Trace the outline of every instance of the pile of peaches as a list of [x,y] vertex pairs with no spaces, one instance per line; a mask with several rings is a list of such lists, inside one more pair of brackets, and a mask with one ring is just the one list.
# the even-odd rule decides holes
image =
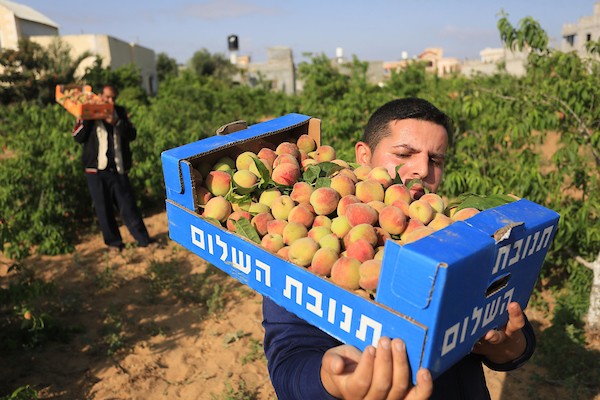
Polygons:
[[259,152],[244,151],[235,157],[224,156],[213,163],[202,162],[198,167],[199,176],[195,186],[196,202],[202,217],[232,232],[242,235],[271,252],[292,263],[305,268],[347,289],[372,298],[378,286],[385,242],[391,240],[403,245],[413,242],[449,225],[456,221],[467,219],[480,211],[475,208],[448,207],[442,196],[428,192],[418,199],[413,199],[408,186],[389,174],[386,168],[354,165],[338,158],[334,147],[318,144],[308,135],[301,135],[298,139],[263,148]]

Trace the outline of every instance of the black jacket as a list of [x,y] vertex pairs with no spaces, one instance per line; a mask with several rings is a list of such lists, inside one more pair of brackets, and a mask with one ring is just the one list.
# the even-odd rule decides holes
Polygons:
[[[86,172],[93,173],[107,168],[109,163],[113,162],[106,157],[114,154],[114,162],[117,172],[124,174],[128,172],[132,165],[132,156],[129,143],[135,139],[137,135],[136,129],[129,119],[125,109],[121,106],[114,105],[114,109],[117,117],[117,122],[113,125],[109,124],[102,120],[79,120],[76,125],[72,133],[74,140],[83,145],[82,156],[82,161],[85,168]],[[114,151],[109,151],[108,147],[109,143],[113,144]],[[109,140],[108,135],[113,135]]]

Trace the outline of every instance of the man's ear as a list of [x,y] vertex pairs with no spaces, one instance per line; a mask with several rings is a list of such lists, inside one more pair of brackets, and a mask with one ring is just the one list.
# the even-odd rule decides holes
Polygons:
[[371,159],[371,151],[370,147],[364,142],[360,141],[356,143],[355,148],[355,158],[357,163],[361,165],[370,165]]

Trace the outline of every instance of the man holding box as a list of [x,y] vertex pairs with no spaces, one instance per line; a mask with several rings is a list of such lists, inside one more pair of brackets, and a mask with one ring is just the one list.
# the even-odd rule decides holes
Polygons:
[[[150,238],[140,212],[136,204],[132,187],[128,178],[128,173],[132,164],[132,157],[129,143],[136,138],[137,132],[127,115],[125,108],[114,104],[114,113],[103,120],[78,120],[72,134],[75,141],[82,144],[82,159],[85,169],[86,179],[103,236],[104,241],[111,251],[120,251],[123,247],[123,241],[115,217],[113,203],[115,203],[125,224],[140,247],[145,247],[156,241]],[[101,96],[104,101],[112,104],[116,101],[117,92],[115,88],[107,85],[102,88]]]
[[[482,363],[495,370],[506,371],[517,368],[531,357],[535,348],[535,334],[517,302],[508,305],[509,321],[502,329],[490,331],[476,344],[472,352],[433,381],[429,372],[425,368],[415,372],[417,385],[411,386],[411,374],[403,341],[399,339],[381,338],[376,349],[370,345],[362,352],[352,346],[345,345],[264,297],[263,305],[265,336],[264,345],[271,380],[280,399],[389,399],[489,399]],[[363,139],[355,145],[356,161],[361,165],[386,167],[392,177],[396,175],[396,166],[403,182],[418,180],[422,183],[411,186],[411,196],[420,198],[426,191],[435,192],[441,183],[445,156],[452,130],[449,118],[429,102],[421,99],[408,98],[389,102],[378,109],[369,119]]]

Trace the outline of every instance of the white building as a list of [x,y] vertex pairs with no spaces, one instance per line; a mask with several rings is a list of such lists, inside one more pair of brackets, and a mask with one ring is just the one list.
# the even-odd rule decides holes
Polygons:
[[70,55],[74,59],[85,52],[89,52],[94,55],[83,61],[77,73],[79,77],[85,72],[85,68],[92,65],[97,55],[103,59],[103,67],[109,67],[113,69],[132,63],[141,69],[142,86],[148,94],[156,94],[157,86],[156,57],[154,51],[135,43],[129,43],[114,37],[105,34],[59,35],[59,26],[50,19],[32,8],[12,1],[0,0],[0,49],[18,49],[18,40],[26,38],[47,48],[52,42],[59,40],[66,44],[70,47]]
[[587,52],[585,47],[587,42],[592,41],[598,41],[600,38],[600,2],[595,2],[593,9],[593,15],[581,17],[577,23],[563,24],[561,35],[562,36],[561,49],[564,52],[576,51],[579,56],[586,56]]

